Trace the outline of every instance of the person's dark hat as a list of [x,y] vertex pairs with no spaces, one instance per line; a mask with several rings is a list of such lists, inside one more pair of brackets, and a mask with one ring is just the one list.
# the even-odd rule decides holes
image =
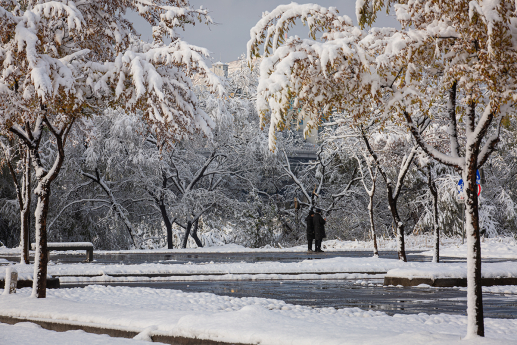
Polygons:
[[316,209],[316,213],[321,213],[321,209],[317,208],[319,209]]
[[314,213],[313,209],[312,211],[311,209],[309,212],[309,215],[313,215]]

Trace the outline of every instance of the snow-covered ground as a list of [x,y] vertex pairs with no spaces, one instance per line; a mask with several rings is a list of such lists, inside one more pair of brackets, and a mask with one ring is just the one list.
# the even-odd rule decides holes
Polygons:
[[[142,281],[181,281],[212,280],[250,280],[273,279],[361,279],[376,274],[376,278],[382,278],[384,273],[392,277],[425,278],[435,278],[439,277],[460,278],[466,276],[466,263],[401,262],[401,260],[369,257],[336,257],[326,259],[312,260],[308,259],[297,262],[277,262],[273,261],[259,262],[222,263],[180,264],[172,262],[135,264],[136,265],[84,263],[68,264],[57,263],[48,266],[48,274],[52,276],[58,276],[63,283]],[[483,277],[517,277],[517,262],[499,262],[495,263],[483,263],[482,268]],[[33,265],[10,265],[17,270],[19,279],[32,279]],[[4,277],[7,266],[0,266],[0,277]]]
[[[268,246],[261,248],[249,248],[236,244],[227,244],[222,246],[216,246],[200,248],[173,249],[119,250],[113,251],[95,250],[95,254],[144,254],[161,253],[165,254],[176,253],[238,253],[283,252],[306,252],[306,245],[297,246],[285,248],[279,248]],[[482,256],[486,258],[494,257],[505,258],[517,258],[517,241],[512,237],[500,237],[496,238],[482,238]],[[322,248],[327,251],[368,251],[372,250],[372,241],[353,241],[329,240],[323,242]],[[466,253],[466,244],[461,244],[462,240],[458,237],[444,237],[440,239],[441,246],[440,250],[442,256],[465,257]],[[428,249],[433,249],[433,237],[428,235],[406,235],[405,240],[406,250],[429,250],[422,254],[432,256],[432,252]],[[378,237],[378,244],[379,250],[386,250],[397,251],[397,244],[395,238],[388,238]],[[20,251],[19,248],[12,248],[0,247],[0,255],[19,255]],[[68,251],[67,254],[85,255],[85,251]]]
[[[506,238],[483,238],[481,244],[481,254],[482,258],[517,258],[517,241],[513,238],[508,237]],[[467,253],[467,246],[466,241],[464,244],[458,243],[450,243],[447,245],[440,248],[440,256],[461,257],[465,258]],[[426,251],[421,254],[432,256],[432,251]]]
[[[267,246],[260,248],[249,248],[236,244],[225,244],[227,245],[198,248],[174,249],[148,249],[107,251],[103,250],[95,250],[95,254],[159,254],[182,253],[247,253],[276,252],[280,253],[285,252],[306,252],[306,245],[297,246],[284,248]],[[499,237],[497,238],[482,239],[482,256],[486,258],[496,257],[503,258],[517,258],[517,241],[512,237]],[[323,242],[322,248],[327,251],[368,251],[372,250],[372,241],[353,241],[329,240]],[[466,244],[461,244],[462,240],[458,237],[444,237],[440,239],[441,246],[440,250],[442,256],[465,257],[466,253]],[[421,254],[432,256],[433,240],[432,236],[426,235],[406,235],[405,240],[406,250],[429,250]],[[397,244],[395,238],[388,238],[378,237],[378,247],[380,251],[384,250],[397,251]],[[0,247],[0,255],[7,255],[11,256],[20,254],[20,248],[12,248]],[[71,254],[84,255],[85,251],[68,251],[67,254]]]
[[[114,264],[81,263],[71,264],[49,264],[48,269],[48,275],[63,277],[70,276],[87,276],[101,278],[111,276],[174,275],[180,276],[191,275],[209,275],[213,276],[222,275],[253,275],[257,274],[268,275],[279,275],[331,273],[384,273],[391,269],[405,267],[409,265],[398,260],[368,257],[363,258],[337,257],[333,258],[314,260],[305,260],[298,262],[279,262],[271,261],[251,263],[244,262],[236,263],[208,263],[198,264],[156,263],[148,263],[132,265]],[[12,266],[18,271],[19,279],[32,279],[33,265],[17,264]],[[6,266],[0,266],[0,277],[5,275]]]
[[[467,263],[439,263],[415,262],[413,263],[408,263],[403,267],[389,270],[386,275],[388,277],[405,277],[410,279],[415,278],[428,278],[432,279],[441,278],[467,278]],[[517,277],[517,262],[497,262],[495,263],[482,263],[482,277],[487,278],[512,277]]]
[[149,345],[149,341],[120,338],[115,338],[104,335],[100,335],[88,333],[81,330],[77,330],[65,332],[58,332],[46,330],[42,328],[38,325],[30,322],[21,322],[14,325],[0,323],[0,344],[5,345],[33,345],[36,343],[39,345],[104,345]]
[[[20,289],[16,295],[0,296],[0,314],[24,318],[35,318],[131,330],[140,332],[209,339],[218,341],[257,344],[326,344],[397,344],[515,344],[517,340],[517,320],[503,319],[485,319],[486,339],[460,340],[466,333],[467,317],[447,314],[431,315],[423,314],[390,316],[382,312],[364,311],[357,308],[336,309],[332,308],[316,308],[287,304],[283,301],[258,298],[236,298],[205,293],[187,293],[177,290],[119,287],[89,286],[84,288],[48,290],[46,299],[29,298],[31,288]],[[31,327],[27,325],[13,326],[0,325],[0,343],[7,344],[3,339],[14,339],[13,344],[32,344],[36,338],[39,344],[71,344],[68,340],[74,337],[77,344],[84,344],[101,339],[78,332],[70,332],[61,335],[34,328],[29,329],[35,336],[29,339],[24,333],[30,333],[23,327]],[[104,344],[126,344],[121,340],[112,340],[104,336]]]

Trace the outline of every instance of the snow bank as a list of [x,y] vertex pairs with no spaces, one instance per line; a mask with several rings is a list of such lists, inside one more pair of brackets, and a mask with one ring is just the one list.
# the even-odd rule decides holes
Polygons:
[[[507,237],[505,238],[491,238],[483,239],[481,245],[481,254],[482,258],[517,258],[517,241],[511,237]],[[459,257],[466,258],[467,252],[467,243],[463,244],[459,243],[457,244],[453,244],[440,248],[440,256]],[[428,251],[421,254],[431,256],[433,255],[432,251]]]
[[[387,272],[386,277],[396,277],[413,279],[414,278],[428,278],[432,279],[441,278],[467,278],[467,263],[456,263],[452,264],[448,263],[408,263],[407,267],[391,269]],[[488,278],[513,277],[517,277],[517,262],[498,262],[496,263],[482,263],[482,278]]]
[[33,345],[36,341],[38,345],[68,345],[72,344],[77,345],[81,344],[88,345],[149,345],[149,342],[122,338],[112,338],[106,335],[101,335],[86,333],[82,330],[78,330],[65,332],[58,332],[46,330],[36,324],[28,322],[21,322],[14,325],[0,323],[0,344]]
[[[188,293],[176,290],[144,288],[90,286],[83,288],[47,290],[47,299],[29,299],[31,288],[21,289],[16,295],[0,296],[0,314],[13,317],[34,318],[126,329],[141,332],[147,329],[155,329],[148,333],[198,338],[218,341],[257,344],[308,344],[382,344],[386,345],[413,344],[514,344],[517,340],[517,320],[503,319],[485,319],[486,338],[461,340],[465,333],[467,320],[464,316],[440,314],[397,315],[392,316],[376,311],[364,311],[357,308],[336,309],[332,308],[314,308],[290,304],[277,300],[250,297],[236,298],[205,293]],[[30,342],[34,343],[35,334],[40,344],[48,344],[54,338],[53,344],[69,344],[64,340],[57,339],[55,334],[31,333]],[[0,337],[11,334],[18,340],[21,336],[19,332],[1,324]],[[22,340],[16,344],[29,344]]]
[[[48,266],[48,274],[54,276],[101,276],[146,275],[214,275],[237,274],[298,274],[303,273],[307,274],[328,273],[384,273],[391,269],[406,266],[400,260],[368,257],[364,258],[336,257],[337,258],[319,259],[313,260],[309,259],[298,262],[278,262],[270,261],[250,263],[243,262],[237,263],[216,263],[212,262],[203,264],[148,263],[133,265],[84,263],[64,264],[60,263]],[[14,265],[21,276],[32,277],[32,265]],[[5,275],[5,266],[0,268],[0,276]]]

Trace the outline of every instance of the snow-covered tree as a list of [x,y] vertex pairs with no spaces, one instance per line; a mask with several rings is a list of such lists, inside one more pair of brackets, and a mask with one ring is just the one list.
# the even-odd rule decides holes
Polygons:
[[[35,193],[38,197],[36,212],[36,257],[34,277],[33,296],[45,298],[47,257],[46,244],[46,220],[48,211],[51,183],[56,179],[63,164],[67,138],[75,120],[103,110],[105,104],[117,105],[145,118],[160,137],[176,139],[201,130],[208,132],[212,122],[208,116],[198,108],[196,96],[192,91],[190,76],[199,73],[215,91],[222,92],[218,79],[204,63],[207,50],[186,44],[176,32],[197,20],[210,20],[205,9],[191,9],[187,1],[177,0],[127,1],[89,0],[76,3],[68,0],[54,1],[10,0],[1,3],[0,54],[2,76],[0,80],[0,105],[2,109],[0,124],[3,134],[17,136],[29,151],[37,182]],[[135,39],[135,31],[123,14],[130,9],[135,10],[153,26],[153,43],[148,44]],[[43,134],[47,129],[52,136],[55,147],[54,161],[46,166],[40,157],[39,148]],[[167,45],[163,43],[164,36],[172,41]]]
[[[357,118],[376,116],[387,118],[399,115],[408,125],[420,147],[433,158],[462,172],[466,191],[466,219],[468,239],[468,336],[484,335],[481,286],[481,265],[476,170],[485,163],[499,141],[500,123],[505,116],[513,116],[516,82],[515,15],[515,1],[503,0],[485,2],[467,1],[444,2],[437,0],[408,2],[395,0],[359,1],[356,7],[359,24],[373,24],[377,12],[385,6],[394,8],[403,29],[372,28],[367,33],[353,26],[349,18],[339,17],[335,9],[328,9],[315,5],[283,5],[264,16],[251,31],[251,38],[248,44],[248,56],[256,55],[261,44],[265,42],[265,57],[261,66],[261,83],[258,90],[258,106],[265,118],[270,110],[271,136],[274,140],[274,130],[284,127],[287,104],[293,100],[309,111],[316,124],[331,110],[349,105]],[[416,118],[438,115],[430,112],[433,103],[448,100],[448,105],[443,114],[449,117],[450,148],[445,151],[423,138],[416,124]],[[298,17],[308,24],[313,39],[303,40],[296,37],[283,41],[283,34]],[[465,125],[465,140],[458,140],[457,115],[461,115]],[[322,31],[322,41],[314,40],[316,31]]]
[[[3,159],[8,167],[15,187],[20,215],[20,245],[21,253],[20,262],[27,264],[29,263],[29,253],[30,245],[29,236],[30,216],[31,194],[30,152],[21,145],[17,145],[7,140],[0,140],[0,145],[2,148],[4,155],[4,159]],[[21,175],[19,178],[18,174],[21,169]],[[19,148],[16,154],[16,145]],[[18,156],[17,162],[15,162],[16,156]]]

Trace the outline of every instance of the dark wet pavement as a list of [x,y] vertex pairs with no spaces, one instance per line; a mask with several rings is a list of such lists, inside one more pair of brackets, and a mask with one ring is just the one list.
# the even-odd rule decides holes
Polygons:
[[[420,313],[437,314],[441,313],[466,315],[466,292],[456,288],[382,287],[382,280],[376,279],[357,281],[327,281],[323,280],[301,281],[273,281],[173,282],[133,283],[113,283],[108,285],[117,286],[149,287],[160,289],[174,289],[189,292],[206,292],[222,295],[237,297],[258,297],[282,300],[290,304],[318,307],[326,307],[343,308],[356,307],[366,310],[382,311],[391,314],[416,314]],[[489,294],[484,293],[484,316],[490,318],[502,318],[517,319],[517,295]],[[86,285],[67,285],[61,287],[81,287]]]
[[[261,252],[231,253],[184,253],[178,252],[174,253],[131,254],[110,254],[103,253],[101,254],[94,252],[94,262],[101,264],[123,264],[130,265],[146,263],[159,263],[180,264],[191,263],[195,264],[202,263],[259,262],[268,261],[291,262],[298,262],[310,258],[317,259],[339,257],[372,257],[372,251],[331,251],[320,254],[308,254],[305,252]],[[61,263],[76,263],[83,262],[87,256],[76,254],[72,255],[59,252],[55,254],[51,253],[50,260]],[[422,255],[422,251],[408,251],[407,254],[408,261],[430,262],[433,257]],[[380,258],[398,259],[397,251],[380,251]],[[441,257],[441,262],[465,262],[464,258],[445,257]],[[484,262],[513,261],[517,261],[514,259],[483,259]],[[19,261],[18,256],[0,256],[0,258],[4,258],[10,261]]]
[[[112,286],[142,286],[161,289],[174,289],[195,292],[205,292],[238,297],[257,297],[283,300],[287,303],[318,307],[332,307],[336,308],[357,307],[366,310],[384,311],[390,314],[400,313],[415,314],[420,313],[435,314],[442,313],[466,315],[466,292],[456,288],[382,287],[382,280],[372,279],[367,281],[355,280],[339,281],[335,280],[237,281],[184,282],[109,283]],[[337,251],[320,254],[309,254],[301,252],[237,253],[171,253],[141,254],[102,254],[94,253],[95,262],[105,264],[114,264],[169,263],[176,264],[218,262],[222,263],[274,261],[283,262],[298,262],[309,258],[316,259],[339,257],[371,257],[371,251]],[[484,317],[497,318],[517,318],[517,295],[484,294]],[[50,259],[55,262],[68,263],[80,262],[85,259],[85,255],[58,254],[51,254]],[[420,251],[408,251],[408,261],[431,261],[431,257],[422,255]],[[397,259],[397,254],[394,250],[379,253],[382,258]],[[440,262],[465,262],[462,258],[443,257]],[[484,259],[483,262],[516,261],[505,259]],[[87,284],[63,284],[62,287],[82,287]],[[2,256],[10,261],[18,261],[17,256]]]

